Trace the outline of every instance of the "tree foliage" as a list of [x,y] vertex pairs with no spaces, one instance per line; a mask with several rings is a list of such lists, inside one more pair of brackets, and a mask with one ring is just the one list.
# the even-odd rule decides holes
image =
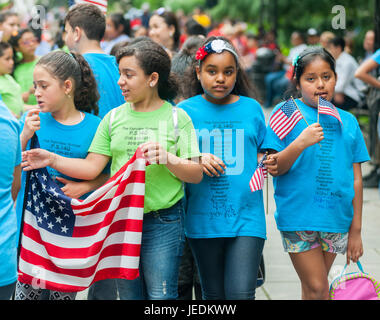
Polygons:
[[[330,0],[235,0],[218,0],[216,5],[208,10],[214,21],[221,21],[225,18],[246,22],[250,25],[252,30],[256,30],[260,27],[269,30],[277,26],[277,30],[279,42],[283,45],[289,45],[290,34],[295,30],[305,31],[311,27],[315,28],[319,31],[332,31],[336,34],[341,36],[346,35],[348,31],[354,34],[357,43],[361,43],[366,31],[374,28],[375,24],[375,0],[367,0],[363,1],[355,0],[341,0],[337,2]],[[112,11],[121,8],[126,10],[131,7],[140,8],[144,2],[148,2],[152,11],[162,6],[169,7],[173,10],[183,9],[186,14],[190,13],[196,6],[205,5],[211,1],[205,0],[109,0],[109,6]],[[332,22],[334,15],[331,9],[336,5],[341,5],[345,8],[346,14],[346,30],[336,30],[332,28]],[[50,8],[57,5],[67,5],[67,0],[41,0],[37,2],[48,2]]]
[[[311,27],[315,28],[319,31],[331,31],[338,35],[344,36],[349,31],[354,33],[355,37],[361,41],[366,31],[374,28],[374,23],[375,19],[374,15],[375,5],[374,0],[359,1],[357,0],[341,0],[337,2],[330,0],[256,0],[219,0],[218,5],[213,8],[210,12],[213,18],[220,21],[225,17],[246,22],[268,30],[273,28],[277,24],[277,32],[281,43],[289,45],[290,34],[295,30],[304,31]],[[346,12],[346,30],[333,29],[332,25],[332,21],[335,15],[332,12],[332,8],[338,4],[344,7]]]

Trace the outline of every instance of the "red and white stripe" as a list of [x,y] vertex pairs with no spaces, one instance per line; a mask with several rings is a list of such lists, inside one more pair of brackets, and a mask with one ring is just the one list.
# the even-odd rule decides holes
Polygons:
[[75,4],[82,3],[89,3],[95,5],[105,14],[107,13],[107,8],[108,0],[76,0]]
[[332,116],[339,120],[342,123],[338,110],[335,108],[328,107],[321,105],[319,105],[318,108],[318,112],[321,114],[331,115]]
[[122,168],[103,186],[95,191],[83,201],[72,198],[71,205],[76,216],[73,237],[66,237],[55,234],[38,227],[35,216],[26,209],[19,265],[19,281],[26,283],[53,290],[71,292],[82,291],[98,280],[113,278],[135,279],[138,274],[143,218],[145,186],[145,162],[139,150],[129,162]]
[[265,178],[267,178],[267,169],[265,168],[258,168],[254,173],[251,179],[249,185],[252,193],[253,192],[263,189]]
[[288,118],[286,114],[280,108],[273,114],[270,120],[269,124],[272,129],[281,140],[289,133],[302,118],[302,114],[297,110]]

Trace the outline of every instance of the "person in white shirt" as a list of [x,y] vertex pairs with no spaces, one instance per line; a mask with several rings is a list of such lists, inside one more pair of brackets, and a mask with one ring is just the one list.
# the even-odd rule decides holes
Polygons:
[[358,107],[364,98],[364,91],[366,87],[365,84],[354,76],[356,71],[359,66],[354,57],[344,51],[345,45],[345,39],[337,37],[328,42],[327,48],[336,60],[337,83],[335,89],[335,93],[333,101],[335,106],[344,110],[347,110]]

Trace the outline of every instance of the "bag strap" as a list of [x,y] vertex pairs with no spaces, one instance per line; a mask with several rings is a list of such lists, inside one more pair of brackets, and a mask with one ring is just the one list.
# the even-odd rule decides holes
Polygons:
[[175,155],[177,154],[177,150],[178,148],[177,144],[179,136],[178,118],[178,111],[176,106],[172,106],[173,124],[174,129],[175,145]]
[[114,119],[116,111],[117,108],[113,108],[111,111],[109,123],[109,136],[111,137],[112,126]]
[[[173,124],[174,128],[175,142],[175,154],[177,157],[177,151],[178,147],[177,143],[179,138],[179,134],[178,119],[178,109],[176,106],[172,106]],[[185,184],[182,180],[182,189],[185,193]]]
[[[363,273],[365,273],[361,264],[359,260],[356,262],[356,266],[357,265],[359,270]],[[340,277],[343,276],[343,275],[345,271],[348,266],[348,264],[346,263],[340,275]]]

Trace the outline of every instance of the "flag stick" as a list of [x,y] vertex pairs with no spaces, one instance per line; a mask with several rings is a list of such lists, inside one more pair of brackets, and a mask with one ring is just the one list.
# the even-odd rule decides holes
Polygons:
[[317,123],[319,123],[319,105],[320,107],[319,103],[319,99],[318,100],[317,114]]
[[[306,122],[307,126],[309,126],[309,125],[302,113],[297,104],[294,98],[293,97],[292,95],[291,98],[296,106],[301,115],[305,122]],[[318,105],[318,123],[319,121],[319,103]],[[320,143],[318,141],[319,146],[322,147]]]
[[269,181],[269,176],[268,174],[266,181],[267,179],[266,184],[266,212],[267,216],[269,212],[269,200],[268,193],[269,187],[268,189]]
[[296,106],[301,115],[305,122],[306,122],[307,126],[309,126],[309,125],[302,113],[297,104],[294,98],[293,97],[292,95],[291,98]]

